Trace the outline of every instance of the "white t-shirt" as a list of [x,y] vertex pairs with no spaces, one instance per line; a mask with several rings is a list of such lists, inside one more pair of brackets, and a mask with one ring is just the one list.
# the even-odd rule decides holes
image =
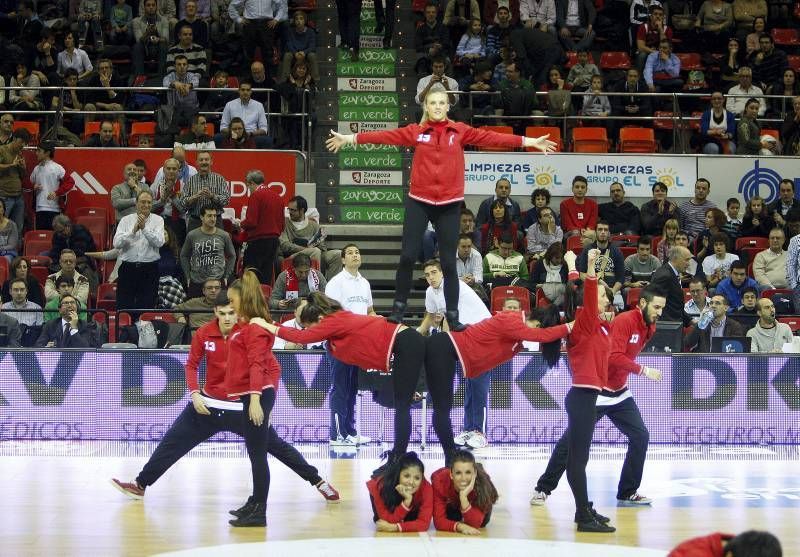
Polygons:
[[726,253],[723,259],[719,259],[715,253],[704,258],[702,265],[703,270],[706,276],[711,276],[719,267],[722,271],[722,276],[727,277],[730,271],[730,267],[733,262],[740,260],[737,255]]
[[[459,320],[462,324],[471,325],[490,317],[491,314],[483,302],[470,286],[459,280],[459,298],[458,302]],[[431,314],[442,313],[446,312],[446,307],[444,295],[444,279],[439,288],[435,289],[429,285],[426,291],[425,304],[426,312]]]
[[337,301],[341,304],[343,308],[356,314],[364,315],[368,315],[368,308],[374,306],[373,301],[370,284],[358,271],[355,276],[344,269],[327,283],[325,290],[325,294]]
[[[278,336],[275,336],[273,345],[273,349],[277,350],[281,350],[285,349],[287,341],[282,338]],[[296,329],[301,330],[302,328],[299,324],[296,319],[291,319],[291,320],[283,322],[280,325],[283,327]],[[310,349],[321,349],[324,345],[324,341],[320,342],[306,345],[305,348]]]
[[47,197],[49,193],[57,191],[61,181],[65,175],[65,170],[63,166],[51,160],[38,164],[34,168],[30,177],[32,184],[43,186],[36,194],[36,211],[60,212],[60,208],[58,199],[49,200]]

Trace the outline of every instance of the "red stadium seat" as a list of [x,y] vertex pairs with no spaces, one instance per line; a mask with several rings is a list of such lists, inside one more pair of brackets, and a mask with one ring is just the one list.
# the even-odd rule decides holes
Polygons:
[[608,141],[607,132],[605,127],[578,127],[573,129],[573,152],[607,153],[609,145]]
[[777,318],[777,321],[789,325],[790,329],[791,329],[793,334],[796,334],[800,329],[800,317],[795,316],[793,317],[781,317]]
[[771,136],[775,138],[776,140],[780,141],[780,131],[776,129],[768,129],[766,128],[761,130],[761,134]]
[[702,62],[702,58],[700,53],[690,52],[692,53],[674,53],[681,62],[681,71],[704,70],[705,68]]
[[770,298],[775,295],[787,295],[790,299],[794,291],[791,289],[769,289],[762,291],[761,298]]
[[631,127],[625,127],[620,129],[619,135],[620,141],[620,147],[618,151],[628,153],[652,153],[656,152],[656,142],[653,128]]
[[792,28],[773,28],[771,31],[771,35],[776,46],[800,46],[800,31]]
[[651,239],[651,253],[655,255],[657,251],[657,247],[660,242],[661,242],[662,238],[662,236],[653,236]]
[[27,259],[30,266],[39,266],[47,268],[52,264],[52,259],[48,256],[36,255],[34,256],[26,256],[26,260]]
[[789,67],[796,72],[800,72],[800,55],[788,55],[787,60]]
[[566,246],[567,251],[573,251],[576,255],[580,254],[583,248],[582,238],[579,236],[572,236],[567,239]]
[[675,122],[673,121],[674,113],[670,111],[656,111],[654,114],[655,119],[653,123],[655,129],[669,130],[673,130]]
[[144,135],[154,137],[156,132],[156,122],[133,122],[131,126],[131,131],[128,138],[128,146],[139,146],[139,137]]
[[[557,143],[556,152],[562,152],[563,148],[561,133],[561,128],[553,126],[552,127],[538,126],[527,126],[524,134],[528,137],[539,137],[549,133],[548,139]],[[533,147],[528,147],[525,151],[534,152],[542,152]]]
[[515,298],[519,300],[523,311],[530,312],[530,293],[526,288],[515,286],[500,286],[492,289],[491,294],[491,310],[493,314],[502,310],[504,300],[508,298]]
[[[762,248],[756,247],[752,248],[750,247],[747,247],[736,250],[741,260],[745,261],[751,265],[752,265],[755,257],[759,252],[764,251]],[[752,275],[748,271],[748,276],[752,277]]]
[[115,217],[114,210],[110,211],[103,207],[80,207],[75,210],[73,219],[76,220],[81,217],[86,216],[101,216],[106,219],[107,227],[110,229],[115,222]]
[[631,255],[635,255],[637,253],[638,249],[637,247],[629,246],[624,246],[619,248],[619,249],[623,256],[623,258],[626,258]]
[[10,268],[8,260],[4,257],[0,257],[0,284],[4,283],[9,278],[10,272]]
[[[481,126],[480,129],[485,130],[493,131],[498,133],[509,134],[513,134],[513,128],[510,126]],[[479,151],[485,151],[500,152],[512,150],[505,147],[479,147]]]
[[632,66],[630,57],[627,52],[621,51],[606,51],[601,54],[599,68],[602,70],[626,70]]
[[24,249],[24,255],[28,256],[31,255],[39,255],[43,253],[49,253],[52,247],[52,242],[45,240],[33,240],[25,242]]
[[175,314],[167,312],[143,312],[139,318],[142,321],[163,321],[169,323],[175,323],[177,322]]
[[117,285],[112,283],[102,283],[98,286],[97,295],[97,307],[101,309],[105,309],[109,311],[112,311],[116,309],[116,305]]
[[50,273],[50,271],[48,267],[37,265],[32,265],[29,269],[29,273],[36,278],[40,285],[44,286]]
[[626,307],[631,308],[635,307],[638,303],[639,298],[642,290],[641,288],[629,288],[627,292],[626,301]]
[[81,216],[76,219],[76,223],[85,227],[91,234],[94,239],[97,250],[105,250],[108,236],[108,227],[104,216]]
[[611,236],[611,242],[626,242],[635,246],[640,237],[639,235],[631,234],[616,234]]
[[34,146],[38,145],[40,136],[40,123],[37,121],[14,121],[12,130],[22,129],[26,129],[30,133],[31,137],[28,143],[29,146]]
[[741,237],[736,240],[735,244],[735,248],[737,251],[743,248],[760,248],[760,250],[769,249],[769,241],[767,238],[759,237]]
[[535,307],[546,307],[550,305],[551,301],[545,296],[544,292],[541,288],[537,288],[535,296]]
[[268,300],[270,298],[272,291],[273,290],[271,285],[265,284],[261,284],[261,288],[264,298]]
[[40,241],[52,243],[52,240],[54,233],[52,230],[28,230],[24,235],[24,243],[28,243],[30,241]]

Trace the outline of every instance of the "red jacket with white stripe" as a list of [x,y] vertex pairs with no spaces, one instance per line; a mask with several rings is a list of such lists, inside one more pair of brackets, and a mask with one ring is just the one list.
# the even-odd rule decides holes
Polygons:
[[[412,498],[411,508],[407,507],[401,502],[392,512],[388,509],[381,496],[382,481],[377,478],[373,478],[366,483],[378,518],[398,526],[400,532],[423,532],[428,530],[431,521],[433,510],[433,493],[431,483],[423,478],[419,488]],[[407,521],[406,517],[412,510],[417,510],[417,519]]]
[[649,326],[645,324],[641,309],[637,308],[624,312],[614,317],[612,324],[610,357],[609,355],[607,384],[604,391],[608,390],[612,396],[624,391],[627,387],[628,375],[632,373],[641,374],[643,366],[633,361],[648,341],[652,338],[656,327],[654,323]]
[[433,490],[433,519],[436,530],[455,532],[457,522],[447,518],[447,508],[458,508],[462,513],[462,522],[476,528],[481,528],[486,515],[491,509],[482,510],[475,505],[476,494],[474,490],[468,496],[471,506],[465,511],[460,509],[460,498],[454,487],[449,468],[445,467],[433,473],[431,477],[431,482]]
[[415,148],[412,162],[409,197],[418,201],[434,205],[443,205],[463,200],[465,188],[464,172],[465,166],[464,147],[468,145],[516,148],[523,146],[524,137],[473,128],[464,123],[447,120],[443,122],[427,122],[421,125],[416,123],[392,130],[357,133],[356,144],[381,144],[398,145]]
[[325,340],[329,340],[329,350],[334,357],[346,364],[359,366],[364,369],[374,369],[387,372],[390,368],[390,359],[395,339],[401,325],[389,322],[382,317],[355,314],[346,310],[341,310],[323,317],[317,324],[301,330],[280,326],[277,336],[291,342],[302,344],[308,344]]
[[[198,371],[203,355],[206,359],[206,378],[202,393],[210,397],[223,400],[227,399],[227,393],[225,385],[227,360],[228,360],[228,344],[227,339],[223,337],[216,319],[200,327],[195,333],[192,340],[190,353],[185,366],[186,383],[190,393],[201,391],[198,380]],[[237,331],[239,326],[235,325],[231,332],[231,335]]]
[[260,394],[264,389],[271,388],[277,390],[280,378],[280,367],[272,351],[274,336],[263,328],[253,324],[243,324],[237,331],[232,333],[229,338],[226,383],[227,398],[236,398],[248,394]]
[[610,325],[600,319],[598,308],[598,278],[586,276],[584,283],[583,307],[579,309],[573,327],[567,342],[567,349],[572,375],[572,385],[576,387],[592,388],[599,391],[607,385],[610,342]]
[[522,341],[546,343],[565,337],[570,333],[566,324],[543,329],[528,327],[525,322],[525,314],[520,311],[504,311],[470,326],[459,332],[450,332],[449,334],[466,377],[474,378],[509,360],[523,348]]
[[729,534],[715,533],[706,536],[694,538],[683,542],[672,550],[667,557],[724,557],[726,553],[724,543],[735,537]]

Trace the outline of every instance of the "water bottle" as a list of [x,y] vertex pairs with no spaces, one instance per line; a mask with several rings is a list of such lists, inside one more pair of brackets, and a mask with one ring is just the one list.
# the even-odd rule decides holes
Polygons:
[[708,327],[713,317],[712,311],[706,310],[702,312],[697,325],[699,329],[704,330]]

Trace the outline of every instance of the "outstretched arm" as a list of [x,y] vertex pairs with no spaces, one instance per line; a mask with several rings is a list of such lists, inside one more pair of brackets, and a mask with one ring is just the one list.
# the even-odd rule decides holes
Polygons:
[[536,148],[545,153],[554,152],[557,146],[557,143],[548,139],[550,134],[547,134],[542,136],[534,138],[529,137],[525,137],[523,141],[523,146],[527,148],[530,147]]

